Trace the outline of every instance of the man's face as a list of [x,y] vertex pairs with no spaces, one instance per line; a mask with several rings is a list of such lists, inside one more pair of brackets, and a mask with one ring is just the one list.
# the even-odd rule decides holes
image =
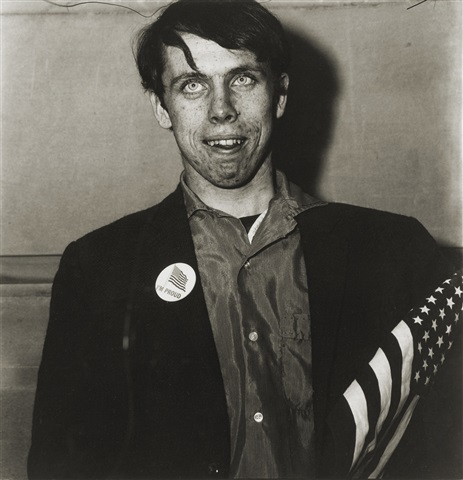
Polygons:
[[[269,68],[256,60],[255,54],[245,50],[226,50],[213,41],[206,40],[191,34],[183,34],[182,38],[189,47],[198,71],[193,70],[188,64],[181,49],[174,47],[166,47],[165,54],[166,64],[162,79],[165,88],[164,107],[153,93],[151,99],[156,117],[163,128],[172,128],[181,153],[187,176],[196,173],[214,186],[224,188],[235,188],[245,185],[252,179],[264,162],[270,162],[270,140],[274,121],[283,114],[287,96],[281,95],[275,101],[274,80]],[[283,75],[280,81],[287,86],[287,76]]]

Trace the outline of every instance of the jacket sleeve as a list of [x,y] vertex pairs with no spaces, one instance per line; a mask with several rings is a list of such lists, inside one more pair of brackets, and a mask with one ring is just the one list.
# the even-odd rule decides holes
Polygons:
[[[385,471],[385,478],[463,478],[462,409],[463,402],[462,393],[462,343],[461,326],[456,322],[454,327],[458,331],[452,350],[446,353],[446,360],[436,377],[436,381],[420,400],[408,428],[395,453],[392,457]],[[415,221],[416,233],[411,239],[407,250],[410,262],[408,268],[413,272],[410,285],[415,301],[409,308],[425,303],[425,296],[429,296],[439,284],[458,270],[458,266],[454,265],[443,255],[442,251],[422,225]]]
[[64,252],[53,285],[50,309],[50,317],[39,372],[33,416],[32,439],[28,462],[28,474],[30,479],[57,479],[72,478],[73,444],[79,433],[78,428],[79,408],[78,395],[82,369],[78,367],[83,361],[78,340],[79,324],[89,314],[84,291],[82,274],[77,259],[75,243],[71,243]]
[[[349,472],[352,464],[354,469],[373,458],[369,465],[374,465],[374,459],[382,456],[381,447],[388,444],[388,434],[396,427],[384,428],[394,424],[394,407],[402,396],[401,391],[400,359],[404,354],[391,333],[407,316],[412,308],[421,308],[437,287],[457,270],[443,256],[436,242],[418,221],[406,217],[367,211],[361,211],[350,219],[350,234],[348,271],[342,321],[339,330],[337,371],[333,381],[333,404],[328,421],[334,441],[327,449],[329,459],[333,448],[338,466],[335,472]],[[440,372],[430,394],[421,398],[410,423],[391,458],[386,465],[385,474],[391,478],[426,478],[429,471],[431,478],[443,477],[441,468],[447,458],[448,470],[460,468],[458,459],[449,455],[458,439],[459,428],[448,420],[453,416],[456,420],[461,414],[461,407],[456,406],[459,391],[456,387],[461,376],[450,366],[450,358],[457,354],[454,347]],[[356,426],[344,394],[352,386],[349,393],[354,409],[359,404],[352,393],[365,392],[368,420],[362,411],[360,424],[366,434],[364,445],[351,441],[351,433],[356,434]],[[354,446],[372,446],[373,450],[354,455]],[[382,419],[376,431],[376,414],[384,411],[392,414]],[[436,424],[440,424],[441,433],[437,434]],[[369,474],[360,468],[360,476]],[[385,399],[394,394],[390,404]],[[407,348],[414,347],[409,341]]]
[[[461,479],[462,472],[461,457],[461,401],[461,331],[453,348],[447,355],[447,361],[441,368],[435,382],[419,401],[410,423],[394,454],[385,469],[385,478],[435,478],[447,476]],[[395,254],[403,260],[394,264],[397,271],[392,278],[401,288],[394,291],[399,307],[390,326],[395,326],[401,319],[405,318],[409,310],[427,304],[427,299],[442,282],[451,277],[457,269],[443,255],[441,250],[435,241],[422,225],[414,219],[408,219],[408,239],[403,245],[403,251]]]

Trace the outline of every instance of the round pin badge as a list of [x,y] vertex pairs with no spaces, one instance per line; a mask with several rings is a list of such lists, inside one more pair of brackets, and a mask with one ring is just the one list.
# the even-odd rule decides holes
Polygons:
[[196,282],[196,274],[192,267],[184,263],[174,263],[163,269],[156,279],[156,294],[163,300],[170,302],[175,302],[181,300],[190,294],[193,289]]

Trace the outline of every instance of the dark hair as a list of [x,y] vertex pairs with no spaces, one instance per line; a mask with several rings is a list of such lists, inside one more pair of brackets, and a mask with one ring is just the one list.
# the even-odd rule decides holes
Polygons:
[[255,54],[258,61],[268,64],[276,80],[288,69],[290,56],[288,44],[281,24],[270,12],[254,0],[179,0],[167,7],[158,19],[141,30],[136,41],[135,56],[143,87],[148,91],[154,92],[162,101],[164,90],[162,82],[162,75],[165,64],[164,53],[165,45],[181,48],[190,67],[197,70],[190,51],[180,36],[181,33],[190,33],[214,42],[227,49],[247,50]]

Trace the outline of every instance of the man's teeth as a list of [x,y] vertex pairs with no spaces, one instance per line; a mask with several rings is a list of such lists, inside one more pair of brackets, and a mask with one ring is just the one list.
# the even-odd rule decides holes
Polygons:
[[215,140],[207,141],[208,146],[218,146],[216,145],[225,146],[229,146],[240,145],[245,141],[242,139],[237,139],[227,139]]

